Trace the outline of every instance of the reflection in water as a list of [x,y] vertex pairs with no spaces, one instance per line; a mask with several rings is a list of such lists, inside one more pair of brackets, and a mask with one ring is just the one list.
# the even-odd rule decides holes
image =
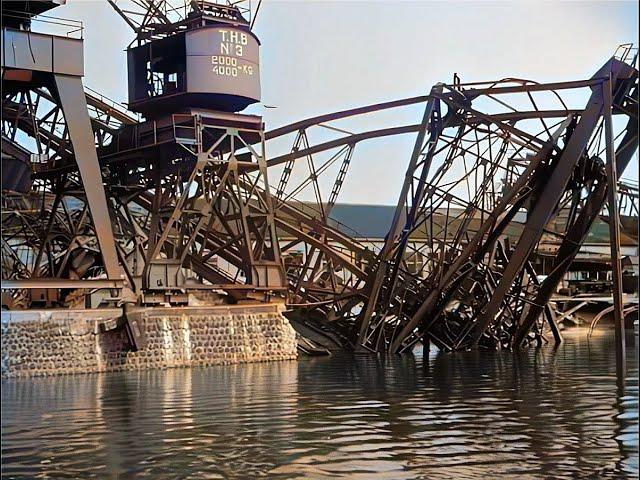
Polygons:
[[2,478],[327,478],[389,478],[394,479],[483,478],[614,478],[638,476],[638,393],[637,336],[628,335],[627,377],[624,384],[616,385],[613,333],[603,330],[588,340],[583,330],[575,330],[559,349],[547,348],[539,351],[441,354],[433,350],[425,360],[419,350],[412,356],[379,357],[342,355],[286,362],[8,381],[2,383]]

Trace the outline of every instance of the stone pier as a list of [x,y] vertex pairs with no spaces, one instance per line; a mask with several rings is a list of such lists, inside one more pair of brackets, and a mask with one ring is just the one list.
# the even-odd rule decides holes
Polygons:
[[128,313],[136,318],[146,337],[146,343],[139,351],[133,351],[123,324],[123,311],[118,309],[2,311],[1,361],[2,378],[82,373],[89,373],[139,369],[214,365],[295,359],[297,355],[296,333],[282,313],[282,304],[258,304],[253,305],[225,305],[210,307],[147,308]]

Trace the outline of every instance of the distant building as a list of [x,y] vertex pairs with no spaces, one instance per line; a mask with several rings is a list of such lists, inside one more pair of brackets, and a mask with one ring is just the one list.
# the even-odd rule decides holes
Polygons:
[[[611,280],[611,265],[608,224],[601,219],[597,219],[582,246],[567,275],[562,287],[576,287],[597,291],[604,291],[609,287]],[[382,247],[391,224],[396,206],[364,204],[335,204],[331,211],[329,223],[373,251],[378,252]],[[638,246],[637,217],[623,218],[621,237],[621,253],[628,266],[625,271],[627,275],[635,275],[635,284],[637,285]],[[553,256],[560,243],[560,239],[550,234],[544,234],[534,266],[539,275],[547,275],[552,267]],[[422,253],[411,253],[406,259],[408,267],[415,273],[420,270],[425,262]],[[427,239],[426,235],[418,233],[410,238],[415,250],[428,251],[422,245]],[[311,204],[298,204],[297,207],[312,215],[320,215]],[[506,231],[513,244],[517,241],[517,230]],[[299,256],[299,261],[304,262],[306,253],[301,250],[293,255]],[[280,241],[285,244],[292,240],[281,232]],[[450,209],[450,222],[455,223],[456,212]],[[627,280],[627,291],[633,284],[634,280]],[[560,214],[556,221],[561,222],[567,218]],[[444,211],[433,216],[444,219]],[[632,265],[637,266],[634,274]],[[523,212],[521,221],[525,220]],[[449,230],[455,231],[456,227]]]

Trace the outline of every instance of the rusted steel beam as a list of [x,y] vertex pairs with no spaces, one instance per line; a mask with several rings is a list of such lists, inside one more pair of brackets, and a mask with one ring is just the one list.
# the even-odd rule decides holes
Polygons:
[[55,75],[55,82],[71,140],[77,165],[82,178],[86,196],[105,268],[108,278],[121,280],[123,272],[118,262],[113,231],[97,155],[83,87],[81,78],[62,75]]
[[394,127],[370,131],[358,134],[351,135],[312,146],[311,147],[286,154],[269,159],[267,163],[270,168],[287,162],[293,160],[306,157],[310,155],[335,148],[340,146],[353,145],[362,141],[370,139],[379,138],[415,132],[419,130],[420,125],[406,125],[408,126]]
[[[465,273],[460,273],[461,269],[468,263],[476,264],[502,233],[508,224],[518,211],[531,192],[526,186],[531,183],[531,179],[541,162],[547,159],[554,147],[554,143],[549,143],[546,147],[531,158],[528,166],[507,194],[503,196],[499,203],[487,217],[473,237],[468,242],[457,257],[442,275],[439,281],[424,300],[394,341],[390,349],[394,352],[401,351],[404,341],[410,334],[423,320],[427,323],[422,327],[426,331],[438,319],[440,314],[433,311],[437,304],[446,298],[447,292],[452,292],[452,286],[464,278]],[[558,133],[562,132],[565,128],[559,128]],[[491,232],[490,237],[485,236]],[[468,268],[467,273],[472,272]]]
[[266,132],[265,137],[267,141],[296,131],[303,130],[309,127],[340,119],[379,111],[394,108],[426,102],[429,96],[417,96],[393,101],[370,105],[313,117],[303,120]]
[[468,97],[473,98],[483,95],[494,95],[526,92],[547,91],[553,91],[597,86],[608,78],[597,74],[590,79],[574,81],[543,83],[533,83],[514,86],[500,86],[477,89],[468,89],[464,91]]
[[[556,254],[551,272],[543,282],[534,300],[534,305],[522,322],[515,335],[515,346],[521,346],[525,336],[542,310],[542,306],[549,302],[557,286],[565,275],[578,252],[593,223],[599,215],[608,196],[608,181],[604,179],[604,175],[598,180],[595,188],[583,206],[575,222],[571,225]],[[631,160],[638,149],[639,140],[638,133],[638,115],[629,117],[623,136],[615,153],[616,170],[621,173],[625,171]],[[637,89],[637,73],[629,78],[633,82],[629,85],[621,84],[618,89],[630,88]]]
[[578,159],[582,156],[602,114],[604,101],[600,89],[595,88],[583,114],[576,125],[574,130],[557,162],[557,166],[549,177],[539,197],[538,201],[528,215],[524,230],[499,283],[490,300],[478,319],[472,338],[473,345],[477,346],[484,333],[494,319],[507,292],[510,288],[514,279],[540,239],[543,229],[550,219],[568,183]]
[[76,279],[50,278],[11,279],[1,279],[2,289],[12,290],[10,289],[118,289],[124,287],[124,280],[98,279]]
[[[440,117],[435,115],[439,110],[439,102],[432,95],[426,106],[418,135],[416,139],[394,215],[383,249],[377,259],[377,269],[368,280],[367,291],[368,297],[366,306],[359,320],[359,334],[357,342],[357,348],[365,347],[369,343],[368,332],[374,311],[378,306],[378,301],[383,282],[387,284],[389,295],[393,295],[397,278],[399,264],[403,259],[408,239],[408,234],[416,219],[418,206],[422,202],[426,180],[430,167],[433,154],[437,141]],[[419,176],[420,180],[416,184],[414,180],[419,161],[424,154],[427,158],[421,163]],[[378,328],[377,338],[371,348],[376,351],[381,348],[380,341],[380,332]],[[386,309],[377,313],[381,316],[386,315]],[[441,86],[436,86],[434,90],[441,91]],[[430,135],[429,140],[425,145],[428,131]],[[385,298],[384,304],[388,304],[390,298]]]

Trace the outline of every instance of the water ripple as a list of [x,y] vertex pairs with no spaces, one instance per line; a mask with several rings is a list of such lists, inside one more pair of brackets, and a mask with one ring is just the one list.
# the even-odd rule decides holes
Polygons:
[[434,351],[424,360],[420,350],[412,356],[375,357],[343,355],[290,362],[4,381],[2,385],[2,478],[191,478],[349,479],[550,478],[635,478],[638,473],[638,393],[637,336],[628,336],[628,374],[624,385],[617,384],[611,335],[598,335],[587,341],[583,332],[574,332],[558,350],[549,348],[538,351],[440,354]]

